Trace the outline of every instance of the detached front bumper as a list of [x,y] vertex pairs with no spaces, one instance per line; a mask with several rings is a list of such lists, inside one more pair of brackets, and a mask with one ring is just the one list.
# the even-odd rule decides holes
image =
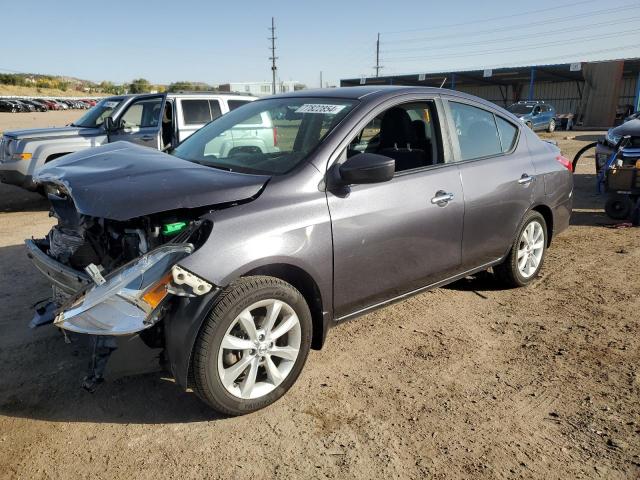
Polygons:
[[[27,249],[27,255],[31,260],[34,265],[48,280],[53,285],[54,289],[59,291],[63,300],[75,295],[92,284],[89,276],[83,272],[75,270],[65,265],[50,257],[41,250],[35,240],[29,239],[24,241]],[[55,298],[56,301],[60,301],[60,298]]]

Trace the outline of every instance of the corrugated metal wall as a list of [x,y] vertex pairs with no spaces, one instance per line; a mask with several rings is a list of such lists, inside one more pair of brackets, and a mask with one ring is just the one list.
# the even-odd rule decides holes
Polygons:
[[[534,100],[541,100],[553,105],[558,113],[576,113],[580,103],[580,95],[577,81],[561,81],[559,82],[538,82],[534,84]],[[512,88],[507,88],[507,101],[504,100],[499,86],[488,85],[484,86],[466,86],[460,85],[456,90],[480,97],[504,107],[514,103]],[[634,105],[637,86],[637,77],[624,77],[622,83],[618,102],[618,106]],[[529,85],[522,85],[521,100],[528,100]],[[584,91],[584,81],[579,82],[580,90]]]
[[620,93],[618,101],[618,107],[624,107],[628,105],[635,105],[635,100],[637,85],[637,77],[624,77],[622,83]]

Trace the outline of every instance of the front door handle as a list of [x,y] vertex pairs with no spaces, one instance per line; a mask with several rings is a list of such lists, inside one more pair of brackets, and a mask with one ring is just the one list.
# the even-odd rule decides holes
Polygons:
[[518,178],[518,183],[522,185],[527,185],[531,183],[534,179],[535,178],[531,176],[526,173],[523,173],[519,180]]
[[155,137],[152,135],[145,135],[139,138],[144,141],[150,141],[154,139]]
[[442,207],[446,206],[454,197],[454,193],[449,193],[439,189],[431,200],[431,203]]

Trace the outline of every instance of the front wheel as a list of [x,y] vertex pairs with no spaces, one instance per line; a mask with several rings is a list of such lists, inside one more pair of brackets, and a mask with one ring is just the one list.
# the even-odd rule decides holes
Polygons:
[[493,268],[497,277],[508,287],[520,287],[528,285],[535,279],[543,264],[547,243],[547,226],[544,218],[538,211],[530,211],[526,215],[520,227],[507,257],[502,264]]
[[214,409],[226,415],[240,415],[252,412],[273,403],[287,392],[295,382],[303,368],[310,348],[312,327],[311,312],[302,294],[291,285],[279,279],[266,276],[251,276],[242,278],[232,284],[224,291],[209,315],[196,341],[193,354],[192,377],[195,393]]

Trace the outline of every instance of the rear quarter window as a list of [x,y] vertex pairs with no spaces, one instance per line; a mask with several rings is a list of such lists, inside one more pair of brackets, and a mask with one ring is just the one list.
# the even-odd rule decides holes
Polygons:
[[513,149],[517,140],[518,128],[510,122],[500,117],[496,116],[496,122],[498,129],[503,153],[508,152]]

